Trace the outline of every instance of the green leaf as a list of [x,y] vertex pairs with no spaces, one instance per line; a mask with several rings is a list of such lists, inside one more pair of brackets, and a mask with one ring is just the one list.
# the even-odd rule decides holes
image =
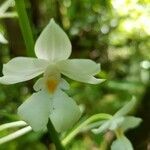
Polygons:
[[120,137],[122,138],[117,139],[113,142],[111,146],[111,150],[133,150],[133,147],[131,143],[128,139],[129,138],[127,138],[124,136]]

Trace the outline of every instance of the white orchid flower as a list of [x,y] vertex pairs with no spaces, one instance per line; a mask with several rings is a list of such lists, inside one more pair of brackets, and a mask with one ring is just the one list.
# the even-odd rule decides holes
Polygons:
[[99,134],[103,132],[106,132],[108,130],[114,131],[118,128],[121,128],[123,131],[124,132],[129,129],[134,128],[140,124],[142,120],[141,119],[141,118],[130,116],[126,115],[135,107],[136,101],[135,97],[133,97],[132,100],[125,105],[112,116],[113,117],[107,120],[102,122],[103,123],[99,125],[101,126],[95,129],[92,129],[92,130],[95,134]]
[[[35,53],[38,58],[32,58],[20,57],[14,58],[7,63],[3,65],[3,77],[0,77],[0,83],[5,84],[12,84],[29,80],[43,73],[44,75],[35,83],[34,88],[37,93],[35,93],[24,103],[19,107],[19,114],[21,118],[31,125],[34,130],[42,130],[45,128],[48,121],[49,115],[57,131],[61,131],[66,128],[66,124],[68,123],[67,127],[68,126],[77,120],[80,116],[79,109],[74,101],[65,94],[61,89],[66,88],[68,85],[66,81],[61,78],[61,73],[62,74],[74,80],[87,83],[97,84],[105,80],[96,78],[93,76],[100,72],[100,65],[88,59],[68,59],[71,53],[71,44],[69,39],[63,30],[57,25],[53,19],[51,19],[50,23],[47,25],[37,40],[35,46]],[[53,95],[53,98],[50,97]]]

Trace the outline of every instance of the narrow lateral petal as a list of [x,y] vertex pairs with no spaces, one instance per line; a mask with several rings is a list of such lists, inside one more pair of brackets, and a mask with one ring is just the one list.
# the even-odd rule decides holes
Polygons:
[[29,80],[43,73],[46,68],[48,64],[47,61],[40,59],[33,58],[21,57],[17,57],[15,58],[14,58],[7,63],[3,65],[3,72],[4,76],[2,77],[0,77],[0,83],[5,84],[12,84]]
[[50,112],[52,107],[51,106],[52,100],[50,95],[44,91],[39,91],[39,92],[32,94],[18,109],[18,113],[22,120],[23,120],[29,124],[33,129],[35,131],[42,131],[46,129],[46,126],[48,122]]
[[69,60],[64,60],[57,63],[57,65],[61,73],[70,78],[74,80],[76,80],[82,82],[93,84],[97,84],[102,82],[105,80],[103,79],[98,79],[93,76],[100,72],[100,64],[96,64],[96,63],[88,59],[67,59]]
[[39,91],[45,88],[44,82],[44,78],[42,77],[40,78],[36,81],[36,82],[33,87],[35,91]]
[[68,58],[70,56],[71,52],[71,44],[69,39],[65,32],[58,26],[52,18],[49,23],[42,32],[38,39],[37,40],[35,46],[35,52],[37,57],[43,59],[45,59],[51,61],[55,61],[64,60]]
[[118,117],[123,116],[129,113],[134,107],[136,103],[136,101],[135,97],[132,97],[132,99],[120,109],[114,114],[114,117]]
[[59,88],[63,90],[69,90],[70,86],[69,83],[64,79],[62,77],[60,83],[58,87]]
[[50,118],[57,132],[61,132],[66,130],[72,127],[76,121],[80,118],[81,114],[80,110],[78,106],[74,100],[67,95],[67,94],[60,90],[58,90],[54,96],[53,99],[53,109],[50,115]]

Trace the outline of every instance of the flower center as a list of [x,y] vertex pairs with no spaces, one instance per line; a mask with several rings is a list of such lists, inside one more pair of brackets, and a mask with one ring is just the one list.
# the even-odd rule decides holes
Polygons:
[[55,91],[59,82],[58,80],[54,79],[49,79],[46,81],[46,85],[49,92],[52,93]]
[[48,91],[48,92],[53,93],[54,93],[57,88],[58,85],[60,81],[61,77],[60,73],[55,65],[49,65],[46,70],[44,74],[45,86]]

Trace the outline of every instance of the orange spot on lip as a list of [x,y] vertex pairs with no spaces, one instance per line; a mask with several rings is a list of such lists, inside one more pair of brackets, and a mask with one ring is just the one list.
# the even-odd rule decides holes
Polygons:
[[45,83],[47,84],[47,88],[50,93],[53,93],[55,90],[58,84],[58,81],[56,80],[49,80]]

